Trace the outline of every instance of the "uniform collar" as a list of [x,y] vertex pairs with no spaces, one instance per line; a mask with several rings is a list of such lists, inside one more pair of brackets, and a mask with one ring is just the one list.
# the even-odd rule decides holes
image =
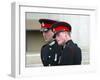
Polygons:
[[66,43],[67,46],[71,41],[72,43],[72,40],[68,40]]
[[66,46],[67,44],[68,46],[71,41],[72,43],[72,40],[68,40],[64,45],[63,48],[67,47]]

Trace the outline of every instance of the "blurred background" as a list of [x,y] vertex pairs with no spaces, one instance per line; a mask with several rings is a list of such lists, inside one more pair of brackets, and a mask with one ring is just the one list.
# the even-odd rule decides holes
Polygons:
[[90,56],[89,51],[89,25],[90,19],[89,15],[85,15],[69,14],[59,14],[43,13],[34,13],[29,12],[25,13],[26,33],[26,60],[25,58],[26,62],[25,60],[26,65],[24,66],[28,67],[43,66],[41,61],[40,54],[41,49],[42,45],[46,44],[45,43],[43,39],[42,34],[40,32],[40,23],[37,21],[41,18],[52,19],[59,21],[64,21],[69,23],[70,25],[71,23],[72,29],[72,34],[71,32],[72,39],[74,42],[78,44],[78,45],[82,50],[82,64],[84,65],[89,64],[90,61],[89,56]]

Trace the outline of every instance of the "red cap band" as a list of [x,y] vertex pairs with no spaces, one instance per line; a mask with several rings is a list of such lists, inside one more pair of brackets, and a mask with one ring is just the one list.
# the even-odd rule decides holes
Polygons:
[[67,27],[61,26],[59,26],[55,28],[54,27],[53,31],[56,32],[64,30],[65,31],[69,31],[71,30]]
[[43,28],[51,28],[52,24],[42,23],[41,26]]

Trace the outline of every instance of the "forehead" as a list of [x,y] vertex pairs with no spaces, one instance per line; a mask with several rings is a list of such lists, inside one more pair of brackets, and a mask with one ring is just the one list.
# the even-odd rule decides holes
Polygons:
[[64,32],[59,32],[55,35],[58,37],[60,37],[64,35],[66,33]]

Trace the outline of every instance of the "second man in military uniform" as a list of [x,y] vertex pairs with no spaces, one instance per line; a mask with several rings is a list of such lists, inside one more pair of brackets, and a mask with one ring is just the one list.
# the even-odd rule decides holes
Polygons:
[[58,44],[58,45],[62,45],[63,47],[63,49],[61,55],[59,59],[59,65],[80,65],[82,60],[82,57],[81,50],[78,46],[78,45],[73,42],[71,38],[71,32],[72,28],[70,24],[66,22],[56,22],[56,23],[52,25],[52,28],[54,29],[52,29],[54,33],[54,36],[53,37],[57,40]]
[[41,59],[44,66],[54,66],[58,65],[59,59],[61,52],[61,47],[57,44],[56,40],[53,39],[53,37],[54,33],[52,32],[51,27],[53,24],[57,22],[58,21],[47,19],[39,19],[39,21],[41,25],[41,30],[40,31],[42,32],[44,39],[46,43],[46,44],[42,46],[41,51]]

